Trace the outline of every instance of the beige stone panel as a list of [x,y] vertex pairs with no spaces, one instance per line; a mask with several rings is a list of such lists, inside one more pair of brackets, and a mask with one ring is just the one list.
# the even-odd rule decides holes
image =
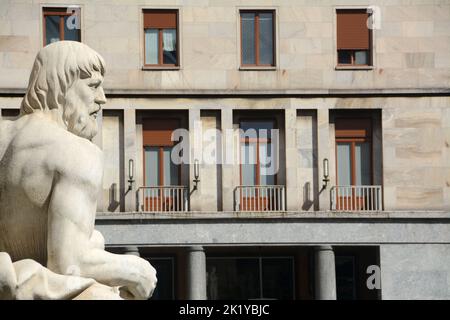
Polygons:
[[10,35],[25,36],[34,37],[38,37],[41,35],[40,30],[40,26],[39,26],[42,22],[42,20],[32,19],[34,20],[22,20],[12,19],[10,23]]
[[444,1],[440,1],[441,3],[436,2],[436,5],[434,6],[433,19],[435,21],[449,21],[450,19],[450,6],[446,0],[442,0]]
[[236,70],[228,70],[227,72],[226,70],[227,88],[229,88],[235,90],[239,87],[240,87],[240,71]]
[[380,29],[376,29],[375,32],[377,38],[384,37],[401,37],[403,34],[402,22],[389,22],[385,21],[382,17],[381,23],[381,27]]
[[419,147],[399,147],[395,149],[396,162],[394,162],[398,165],[403,165],[407,164],[413,166],[427,166],[434,167],[442,165],[442,149],[438,150],[427,150],[423,148]]
[[[112,88],[123,89],[128,87],[128,70],[124,69],[110,69],[112,70],[108,70],[108,77],[105,77],[104,84],[104,88],[107,89]],[[111,65],[110,62],[109,65]]]
[[121,150],[120,141],[121,141],[120,134],[120,121],[119,117],[107,116],[103,116],[102,136],[103,140],[102,146],[104,157],[103,193],[104,205],[103,211],[108,211],[115,212],[120,210],[120,195],[122,191],[121,189],[120,176],[121,172],[120,161]]
[[388,186],[385,182],[383,185],[383,196],[384,210],[396,210],[397,197],[396,190],[397,188],[394,186]]
[[13,36],[7,35],[9,36],[0,36],[0,51],[7,52],[28,52],[30,47],[30,41],[28,36]]
[[436,151],[443,147],[445,142],[444,139],[444,133],[445,131],[441,128],[428,128],[393,128],[384,128],[384,143],[387,144],[398,147],[413,147],[417,146],[420,147],[422,146],[426,150]]
[[281,70],[282,69],[287,69],[286,72],[288,72],[288,70],[297,70],[304,69],[306,66],[306,55],[300,54],[297,55],[293,54],[280,54],[279,65]]
[[[125,53],[129,51],[129,45],[131,41],[129,41],[128,37],[102,37],[98,39],[98,43],[97,45],[100,51],[110,53]],[[112,67],[114,66],[113,64]]]
[[400,187],[420,186],[423,187],[444,187],[447,179],[447,174],[446,167],[404,167],[406,166],[399,167],[395,167],[385,166],[384,179],[384,184]]
[[443,205],[443,188],[425,188],[419,187],[420,182],[418,185],[409,187],[397,187],[397,209],[412,209],[419,210],[417,209],[437,210],[441,209]]
[[306,28],[306,37],[313,38],[329,38],[333,36],[333,26],[331,22],[324,23],[322,22],[309,22],[305,24]]
[[225,88],[226,82],[226,72],[221,70],[184,70],[183,75],[184,73],[185,79],[185,86],[192,88],[201,89],[221,89]]
[[397,111],[395,122],[395,126],[398,128],[422,128],[439,127],[441,123],[441,113],[439,109],[431,111],[432,110],[426,111],[421,111],[416,109],[412,109],[405,112]]
[[433,36],[434,26],[434,25],[433,21],[406,21],[402,23],[403,32],[403,36],[410,37],[429,37]]
[[306,88],[319,88],[323,86],[323,74],[322,70],[316,69],[306,69],[302,71],[293,71],[289,73],[289,88],[293,89]]
[[212,69],[221,70],[228,70],[235,69],[238,64],[237,58],[235,54],[211,54],[195,53],[193,54],[186,54],[184,57],[184,62],[183,69],[187,70],[194,69],[203,69],[207,66]]
[[377,57],[377,68],[388,68],[399,69],[404,68],[404,54],[400,53],[378,53],[376,59]]
[[449,16],[449,20],[439,21],[434,21],[434,36],[450,36],[450,18]]
[[39,11],[39,7],[37,4],[31,5],[29,4],[31,3],[10,3],[7,13],[7,17],[13,18],[15,20],[27,21],[32,20],[37,18],[37,15]]
[[280,41],[283,52],[288,53],[296,54],[300,53],[309,54],[318,54],[322,53],[322,40],[319,38],[306,38],[304,39],[298,39],[284,40]]
[[376,40],[376,52],[379,53],[402,52],[416,52],[419,46],[417,42],[417,39],[413,38],[393,37],[384,37]]
[[14,72],[5,72],[1,71],[0,74],[0,87],[7,88],[26,88],[27,86],[29,77],[30,69],[26,68],[28,69],[15,69]]
[[283,21],[279,21],[279,31],[280,39],[305,38],[307,29],[306,27],[306,23],[300,21],[296,22],[287,22]]
[[209,33],[209,26],[210,24],[205,22],[203,23],[199,23],[185,22],[182,29],[183,35],[185,39],[196,38],[203,38],[208,37]]
[[439,52],[435,53],[435,68],[448,68],[450,65],[450,52]]
[[138,41],[139,37],[139,27],[136,22],[130,21],[117,21],[112,23],[109,19],[108,21],[91,21],[85,25],[87,25],[85,30],[89,30],[89,34],[90,33],[94,34],[99,37],[111,37],[112,34],[115,37],[119,37],[131,39]]
[[404,66],[407,68],[434,68],[435,62],[435,57],[434,53],[430,52],[431,53],[419,53],[415,52],[417,53],[405,53],[404,56]]
[[211,37],[226,38],[230,38],[235,39],[236,37],[236,23],[226,22],[214,22],[208,24],[208,35]]
[[415,1],[413,6],[408,1],[407,3],[403,2],[398,6],[390,6],[382,7],[382,13],[383,21],[391,22],[406,21],[432,21],[435,14],[434,7],[431,2],[424,3],[429,5],[421,5]]
[[[11,21],[7,20],[0,20],[0,36],[7,36],[12,34],[12,32]],[[1,12],[1,8],[0,10]]]
[[160,71],[160,88],[163,89],[173,90],[174,89],[182,89],[186,87],[189,87],[189,85],[186,81],[185,76],[185,71],[181,72],[174,70],[168,70],[166,71]]
[[328,54],[324,54],[320,55],[306,55],[306,64],[307,68],[314,69],[322,69],[333,68],[334,64],[334,55]]
[[2,64],[5,68],[6,69],[24,69],[28,68],[31,70],[34,60],[35,57],[33,53],[17,52],[4,52],[3,55],[3,64]]
[[279,12],[280,20],[293,22],[297,21],[314,22],[332,22],[333,16],[333,8],[328,6],[324,7],[315,6],[279,6]]
[[[237,13],[235,9],[231,7],[191,7],[192,13],[187,14],[185,18],[186,21],[205,22],[227,22],[234,23],[237,18]],[[187,7],[182,11],[189,11]]]

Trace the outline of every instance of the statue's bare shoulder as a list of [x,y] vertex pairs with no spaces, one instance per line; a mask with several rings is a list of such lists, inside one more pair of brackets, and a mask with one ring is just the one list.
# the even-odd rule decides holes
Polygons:
[[[46,198],[54,180],[63,177],[70,181],[81,184],[89,192],[93,192],[100,186],[102,169],[102,152],[96,145],[65,130],[46,117],[37,113],[22,117],[16,120],[12,131],[15,133],[10,142],[10,154],[12,158],[7,161],[11,166],[10,180],[25,181],[22,185],[30,190],[25,190],[34,201],[41,202]],[[36,188],[35,183],[39,184],[45,188]],[[39,194],[36,190],[41,190],[42,194]]]

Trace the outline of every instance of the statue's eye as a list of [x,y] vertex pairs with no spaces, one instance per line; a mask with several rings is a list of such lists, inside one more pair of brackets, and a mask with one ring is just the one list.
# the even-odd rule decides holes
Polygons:
[[92,82],[94,83],[90,83],[89,86],[93,89],[97,89],[99,87],[100,83],[101,82]]

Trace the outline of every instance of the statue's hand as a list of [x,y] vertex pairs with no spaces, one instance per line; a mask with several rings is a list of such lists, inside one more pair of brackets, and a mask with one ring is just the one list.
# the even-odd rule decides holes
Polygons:
[[133,259],[133,266],[131,271],[133,280],[124,288],[128,293],[132,295],[132,298],[140,300],[147,299],[152,295],[157,283],[156,271],[149,262],[141,258],[134,256],[126,256]]

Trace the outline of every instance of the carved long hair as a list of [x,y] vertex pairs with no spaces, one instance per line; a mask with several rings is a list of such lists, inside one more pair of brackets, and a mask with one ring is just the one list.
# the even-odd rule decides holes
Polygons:
[[96,52],[84,44],[74,41],[59,41],[48,45],[40,50],[36,57],[30,76],[26,94],[21,104],[20,115],[32,113],[36,110],[41,110],[60,109],[64,106],[66,93],[77,78],[87,78],[91,77],[93,71],[99,71],[104,77],[105,71],[105,63],[102,57]]

